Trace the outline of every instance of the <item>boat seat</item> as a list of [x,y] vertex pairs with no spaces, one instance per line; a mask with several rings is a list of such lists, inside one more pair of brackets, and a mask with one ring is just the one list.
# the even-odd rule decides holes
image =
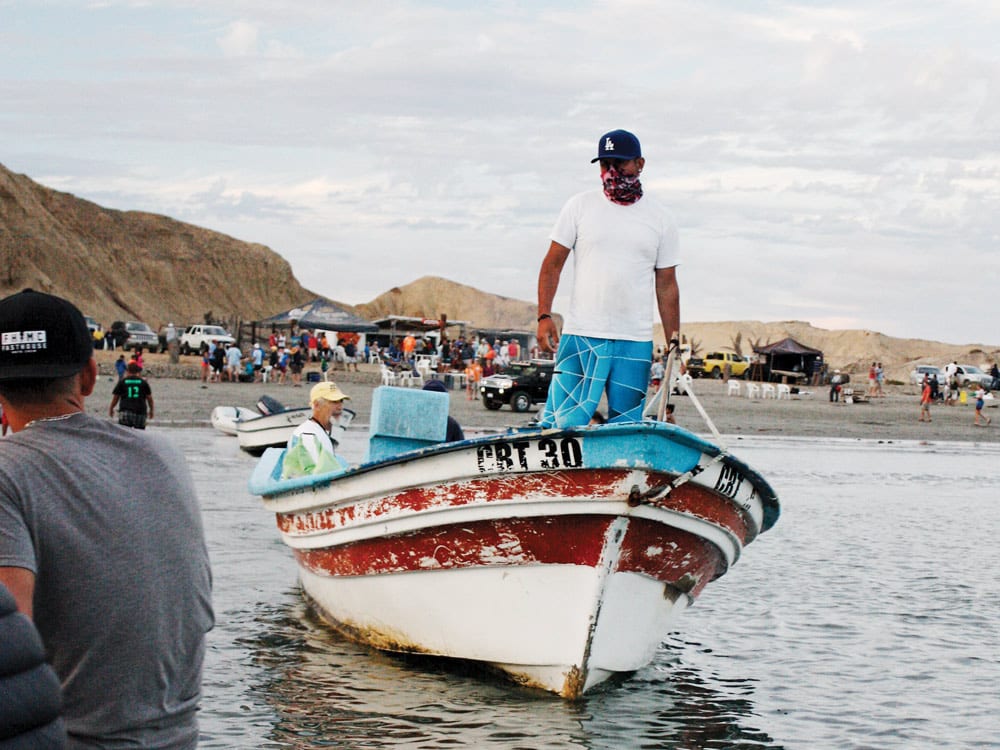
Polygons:
[[727,396],[740,396],[741,392],[741,386],[739,381],[735,380],[730,380],[728,383]]
[[413,390],[380,386],[373,392],[372,407],[369,430],[369,446],[368,461],[381,460],[405,452],[430,446],[445,441],[450,400],[448,394],[435,391]]

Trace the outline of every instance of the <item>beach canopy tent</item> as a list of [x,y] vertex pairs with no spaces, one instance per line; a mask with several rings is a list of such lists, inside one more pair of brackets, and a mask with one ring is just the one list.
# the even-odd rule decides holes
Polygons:
[[321,298],[317,298],[307,304],[292,308],[257,322],[258,326],[264,330],[290,327],[294,320],[301,329],[317,329],[342,333],[377,333],[379,329],[375,324],[330,301]]
[[422,338],[428,336],[437,340],[442,329],[457,327],[463,330],[470,324],[466,321],[450,320],[445,317],[439,318],[426,318],[397,315],[391,315],[375,320],[374,324],[378,327],[380,345],[387,346],[393,341],[400,339],[408,335],[412,335],[416,338]]
[[779,381],[783,379],[807,379],[821,368],[823,363],[823,352],[800,343],[791,338],[786,338],[775,343],[753,348],[761,367],[760,378],[766,381]]

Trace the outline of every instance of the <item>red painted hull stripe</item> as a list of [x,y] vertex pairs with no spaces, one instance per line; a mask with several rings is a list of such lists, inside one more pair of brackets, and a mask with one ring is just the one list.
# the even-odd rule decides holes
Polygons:
[[[524,498],[551,500],[573,497],[621,502],[627,498],[631,471],[627,469],[583,469],[469,479],[432,486],[411,488],[400,492],[306,512],[277,513],[277,524],[281,532],[294,536],[350,528],[355,521],[388,520],[400,514],[497,503]],[[739,508],[722,496],[694,483],[687,483],[654,502],[656,506],[684,513],[710,522],[726,529],[743,542],[747,542],[747,522]],[[673,476],[659,473],[649,473],[646,478],[651,486],[665,484]]]
[[[295,551],[299,565],[320,576],[371,576],[406,572],[523,565],[569,564],[593,567],[599,564],[612,516],[560,516],[544,518],[486,520],[468,524],[445,526],[383,538],[360,541],[331,548]],[[687,577],[689,582],[679,584],[696,595],[707,582],[724,571],[723,555],[715,546],[693,534],[644,519],[630,518],[616,571],[642,573],[665,583],[677,584]]]

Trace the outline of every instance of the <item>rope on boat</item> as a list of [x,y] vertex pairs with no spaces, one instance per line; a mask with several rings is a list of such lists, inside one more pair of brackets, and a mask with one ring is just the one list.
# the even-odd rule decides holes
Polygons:
[[643,503],[652,504],[652,501],[662,496],[666,497],[673,491],[710,467],[715,463],[724,459],[726,453],[721,451],[704,465],[698,464],[688,471],[679,475],[669,482],[651,487],[644,492],[640,491],[638,485],[632,486],[627,502],[630,507],[635,507]]
[[[679,342],[675,339],[670,342],[666,366],[666,372],[659,389],[653,400],[658,400],[656,412],[656,420],[665,422],[666,406],[670,401],[673,366],[679,354]],[[694,392],[692,386],[692,379],[688,378],[684,385],[685,391],[690,399],[705,422],[716,441],[717,445],[724,450],[727,449],[724,440]]]
[[[662,496],[667,496],[673,491],[689,481],[715,463],[721,461],[726,455],[726,448],[723,438],[692,389],[689,377],[684,386],[686,393],[704,420],[721,451],[704,465],[698,464],[688,471],[679,475],[666,484],[653,486],[643,492],[635,484],[631,489],[627,503],[633,508],[642,503],[649,503],[653,500]],[[679,354],[679,342],[675,339],[670,342],[667,359],[665,375],[658,391],[653,400],[659,399],[656,410],[656,420],[665,421],[666,407],[670,400],[673,365]]]

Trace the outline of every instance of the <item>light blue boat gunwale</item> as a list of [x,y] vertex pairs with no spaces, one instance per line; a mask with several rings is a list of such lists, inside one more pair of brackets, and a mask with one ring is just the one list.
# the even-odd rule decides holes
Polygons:
[[[767,481],[757,472],[739,459],[700,437],[678,426],[659,422],[647,421],[639,423],[616,424],[564,429],[512,428],[505,432],[417,449],[374,461],[367,461],[333,472],[284,479],[280,478],[283,449],[269,448],[260,459],[249,480],[249,490],[252,494],[267,497],[280,495],[308,488],[319,489],[338,481],[431,456],[466,450],[470,447],[508,441],[512,438],[582,437],[586,442],[583,468],[642,468],[666,473],[683,474],[694,468],[703,455],[711,459],[723,454],[719,460],[734,469],[750,481],[763,505],[764,515],[761,532],[772,527],[780,515],[780,508],[776,494]],[[663,439],[674,449],[667,452],[663,450]]]

